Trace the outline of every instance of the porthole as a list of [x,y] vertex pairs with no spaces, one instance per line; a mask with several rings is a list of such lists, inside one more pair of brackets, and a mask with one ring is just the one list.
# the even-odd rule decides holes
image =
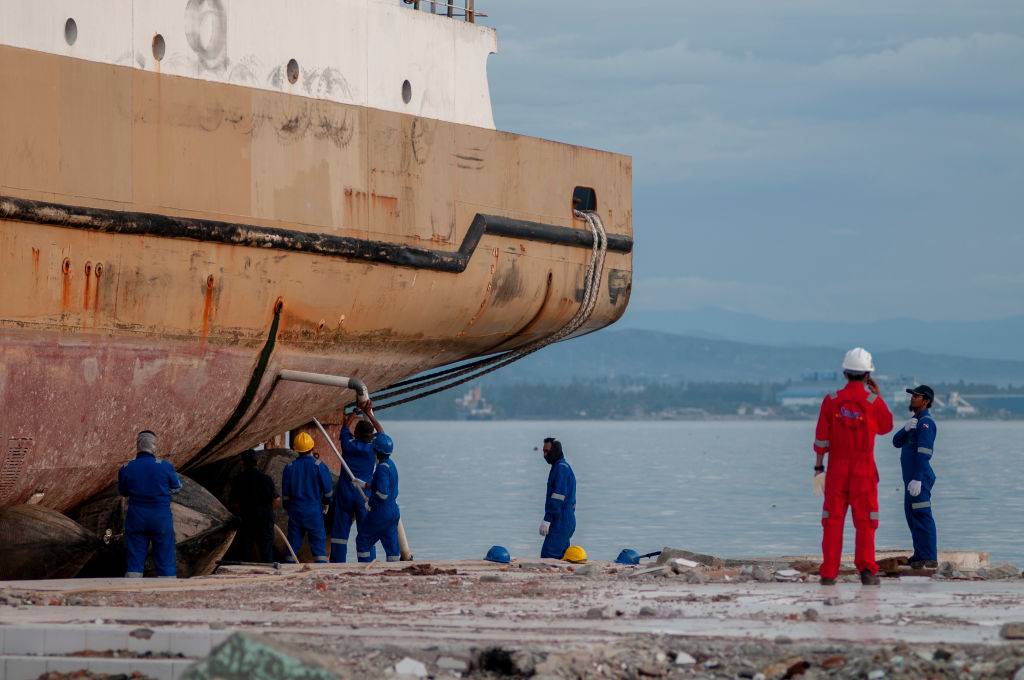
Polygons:
[[152,53],[156,61],[161,61],[164,57],[166,49],[166,45],[165,40],[161,34],[157,34],[153,37],[152,44]]
[[72,18],[68,18],[65,23],[64,32],[66,43],[70,46],[74,45],[77,40],[78,35],[77,22]]
[[412,89],[411,84],[409,80],[405,80],[402,85],[402,97],[403,101],[407,104],[411,102],[412,96]]
[[286,71],[288,80],[292,84],[296,83],[299,77],[299,63],[294,59],[292,59],[288,62]]

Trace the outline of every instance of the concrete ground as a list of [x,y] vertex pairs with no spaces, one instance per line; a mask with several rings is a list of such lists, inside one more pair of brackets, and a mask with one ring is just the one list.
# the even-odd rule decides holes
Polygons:
[[[939,579],[917,576],[884,579],[880,588],[864,587],[853,581],[823,588],[812,575],[799,582],[754,582],[737,569],[698,569],[709,582],[695,583],[693,573],[628,567],[598,562],[578,568],[552,559],[503,566],[475,561],[263,568],[232,567],[217,576],[177,580],[86,579],[0,583],[0,637],[9,680],[17,680],[25,668],[67,669],[79,643],[94,653],[123,650],[118,659],[153,677],[174,679],[231,631],[256,633],[291,645],[342,677],[393,675],[404,657],[423,663],[425,673],[437,676],[642,677],[816,677],[1013,677],[1024,664],[1024,644],[1014,637],[1014,623],[1024,622],[1024,579],[980,581]],[[157,633],[142,641],[130,634],[139,628]],[[131,659],[149,644],[149,657]]]

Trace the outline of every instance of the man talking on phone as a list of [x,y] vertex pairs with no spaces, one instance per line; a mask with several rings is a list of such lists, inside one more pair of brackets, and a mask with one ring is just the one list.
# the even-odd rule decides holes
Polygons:
[[[874,437],[891,432],[893,425],[893,417],[871,375],[875,369],[871,354],[859,346],[846,353],[842,367],[848,385],[823,397],[813,448],[816,454],[813,487],[816,496],[825,491],[822,515],[823,537],[823,561],[819,571],[821,585],[834,585],[839,571],[843,542],[843,533],[847,508],[851,508],[856,531],[855,562],[863,586],[879,586],[878,566],[875,560],[875,534],[879,519],[878,488],[878,474],[874,458]],[[826,454],[829,459],[827,473],[823,463]]]

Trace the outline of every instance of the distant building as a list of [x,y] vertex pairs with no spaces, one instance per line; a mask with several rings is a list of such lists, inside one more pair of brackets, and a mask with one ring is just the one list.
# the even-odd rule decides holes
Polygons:
[[475,386],[460,397],[455,398],[456,414],[460,420],[492,420],[495,415],[492,405],[483,398],[482,391],[480,386]]
[[823,385],[817,386],[796,386],[787,388],[779,394],[779,401],[782,407],[792,409],[801,409],[809,407],[816,408],[820,405],[825,394],[829,391],[830,387]]

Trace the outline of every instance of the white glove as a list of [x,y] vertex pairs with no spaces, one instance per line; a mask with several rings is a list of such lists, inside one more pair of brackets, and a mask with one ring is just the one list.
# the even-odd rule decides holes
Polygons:
[[540,536],[547,536],[549,532],[550,526],[550,522],[544,521],[540,524],[539,531]]
[[913,480],[907,484],[907,490],[911,497],[917,497],[921,493],[922,487],[921,481],[917,480]]
[[907,432],[909,432],[917,427],[918,419],[915,417],[908,420],[903,429]]
[[352,478],[352,484],[358,488],[364,489],[367,487],[367,483],[357,478]]
[[819,472],[814,475],[812,486],[814,496],[819,497],[823,496],[825,481],[825,472]]

